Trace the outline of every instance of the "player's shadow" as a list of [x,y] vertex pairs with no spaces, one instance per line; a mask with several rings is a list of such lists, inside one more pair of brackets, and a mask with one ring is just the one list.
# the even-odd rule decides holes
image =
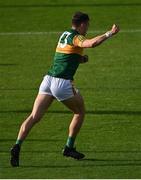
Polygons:
[[6,67],[9,66],[7,67],[12,66],[17,66],[19,64],[7,63],[0,63],[0,67]]
[[[62,141],[61,139],[50,139],[52,138],[48,139],[40,139],[36,138],[38,139],[26,139],[26,142],[49,142]],[[9,141],[14,142],[15,140],[16,139],[11,139],[9,138],[7,139],[0,139],[0,142],[11,142]]]
[[[133,158],[134,159],[128,158],[130,159],[125,158],[121,159],[122,158],[116,158],[112,159],[104,158],[91,158],[87,157],[81,160],[74,160],[76,163],[72,165],[67,164],[66,166],[62,165],[51,165],[53,166],[47,165],[42,165],[44,166],[36,165],[31,165],[34,168],[60,168],[81,167],[98,167],[119,166],[141,166],[141,159],[137,159]],[[95,155],[97,153],[110,153],[112,158],[112,153],[117,153],[117,156],[119,152],[120,153],[127,155],[128,153],[133,154],[141,154],[141,151],[94,151]],[[88,150],[86,151],[84,151],[84,153],[93,152]],[[72,163],[72,158],[66,158],[69,159]],[[26,168],[30,167],[30,164],[29,166],[23,166]]]
[[[141,159],[121,159],[117,158],[113,159],[109,159],[87,158],[80,160],[73,160],[74,162],[72,163],[72,158],[71,158],[68,159],[67,157],[68,160],[65,165],[65,162],[62,163],[64,164],[58,162],[58,165],[53,163],[51,164],[44,162],[44,164],[40,165],[40,161],[38,164],[32,163],[31,165],[29,160],[28,164],[21,164],[19,168],[47,168],[55,168],[62,169],[73,168],[84,167],[82,168],[89,167],[115,167],[122,166],[120,167],[131,166],[136,167],[141,166]],[[9,164],[8,166],[4,166],[4,168],[9,168],[10,166]],[[69,162],[68,164],[69,160],[70,159],[70,164]]]
[[[62,164],[58,165],[32,165],[34,164],[30,165],[31,164],[27,165],[23,165],[20,167],[27,168],[60,168],[60,169],[64,168],[64,169],[68,168],[72,167],[70,168],[83,167],[101,167],[116,166],[114,167],[119,166],[141,166],[141,159],[139,160],[135,159],[131,160],[127,159],[97,159],[93,158],[87,159],[88,158],[81,160],[76,160],[75,163],[71,164],[61,165]],[[85,163],[86,162],[88,163]]]
[[141,111],[130,111],[126,110],[128,111],[124,110],[99,110],[93,111],[89,110],[91,111],[87,111],[85,112],[89,114],[100,115],[141,115]]
[[[75,160],[74,159],[75,163],[71,164],[72,162],[72,158],[70,158],[66,157],[67,160],[70,160],[71,163],[66,165],[47,165],[49,164],[41,165],[25,165],[21,167],[27,168],[31,168],[29,167],[36,168],[59,168],[61,169],[66,168],[87,167],[101,167],[120,166],[124,167],[125,166],[141,166],[141,159],[129,158],[130,159],[125,158],[121,159],[121,158],[92,158],[87,157],[81,160]],[[141,155],[141,151],[93,151],[96,153],[110,153],[112,157],[112,153],[121,153],[125,154],[125,155],[129,153],[131,154],[140,153]],[[90,151],[84,151],[84,153],[88,152],[92,152]],[[59,152],[54,152],[57,153]]]
[[[128,111],[124,110],[88,110],[87,109],[86,114],[101,115],[132,115],[139,116],[141,115],[141,111],[130,111],[126,110]],[[31,111],[31,109],[25,109],[21,110],[1,110],[0,113],[30,113]],[[72,114],[72,112],[67,110],[50,110],[48,111],[47,112],[47,113],[60,114]]]
[[[20,168],[57,168],[64,169],[68,168],[87,167],[107,167],[114,166],[112,167],[121,166],[121,167],[128,166],[135,166],[133,167],[141,166],[141,159],[132,158],[126,159],[128,158],[122,158],[118,157],[118,153],[121,153],[126,155],[129,153],[134,155],[136,153],[141,154],[141,151],[94,151],[95,155],[97,153],[106,153],[111,154],[111,158],[106,158],[88,157],[87,159],[87,157],[81,160],[74,160],[71,158],[66,157],[62,157],[61,153],[59,156],[60,151],[49,151],[51,152],[45,151],[37,151],[34,150],[30,151],[23,151],[23,153],[27,152],[28,153],[37,153],[35,154],[44,153],[53,153],[58,154],[58,158],[60,155],[63,159],[63,164],[59,163],[57,164],[51,163],[53,164],[48,164],[48,162],[43,161],[44,163],[40,165],[40,163],[38,164],[33,164],[35,163],[30,164],[30,160],[29,163],[24,165],[21,164]],[[112,153],[117,153],[117,158],[112,158]],[[66,165],[65,164],[64,158],[67,158]],[[9,166],[5,166],[4,168],[9,168]],[[70,159],[70,163],[68,163],[69,161]],[[88,151],[83,151],[86,152]]]

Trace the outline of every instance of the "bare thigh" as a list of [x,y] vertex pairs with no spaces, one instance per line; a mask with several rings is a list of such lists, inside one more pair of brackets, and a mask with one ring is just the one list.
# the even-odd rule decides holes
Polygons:
[[34,120],[35,118],[35,120],[38,119],[42,118],[42,117],[49,107],[53,101],[54,99],[54,97],[47,94],[38,94],[34,103],[33,109],[31,114]]
[[18,135],[18,139],[20,139],[24,140],[33,126],[34,126],[35,123],[39,122],[45,113],[52,102],[54,98],[53,97],[46,94],[38,94],[34,103],[33,109],[32,112],[22,124]]
[[73,97],[63,101],[61,102],[66,106],[72,111],[74,112],[74,114],[86,113],[85,112],[85,107],[83,98],[80,93],[78,93],[73,96]]

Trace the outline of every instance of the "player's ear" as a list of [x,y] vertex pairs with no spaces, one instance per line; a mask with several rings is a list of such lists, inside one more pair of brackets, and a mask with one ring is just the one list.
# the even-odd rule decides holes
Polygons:
[[83,27],[83,22],[81,22],[78,27],[81,28]]
[[80,24],[81,28],[85,27],[85,23],[83,22]]

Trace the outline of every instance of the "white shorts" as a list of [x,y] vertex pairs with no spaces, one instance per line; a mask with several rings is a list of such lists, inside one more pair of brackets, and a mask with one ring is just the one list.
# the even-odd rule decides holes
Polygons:
[[71,80],[61,79],[63,78],[58,78],[47,75],[44,77],[39,89],[39,94],[47,94],[55,97],[58,101],[62,101],[72,97],[77,93],[78,93],[78,91],[73,85]]

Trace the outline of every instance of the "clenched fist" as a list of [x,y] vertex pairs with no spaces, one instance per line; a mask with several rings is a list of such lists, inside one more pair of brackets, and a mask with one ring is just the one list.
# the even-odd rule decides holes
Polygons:
[[81,57],[79,60],[79,63],[84,63],[88,62],[88,56],[86,55],[82,56]]
[[120,31],[119,26],[118,26],[115,24],[113,24],[111,31],[113,36],[114,35]]

